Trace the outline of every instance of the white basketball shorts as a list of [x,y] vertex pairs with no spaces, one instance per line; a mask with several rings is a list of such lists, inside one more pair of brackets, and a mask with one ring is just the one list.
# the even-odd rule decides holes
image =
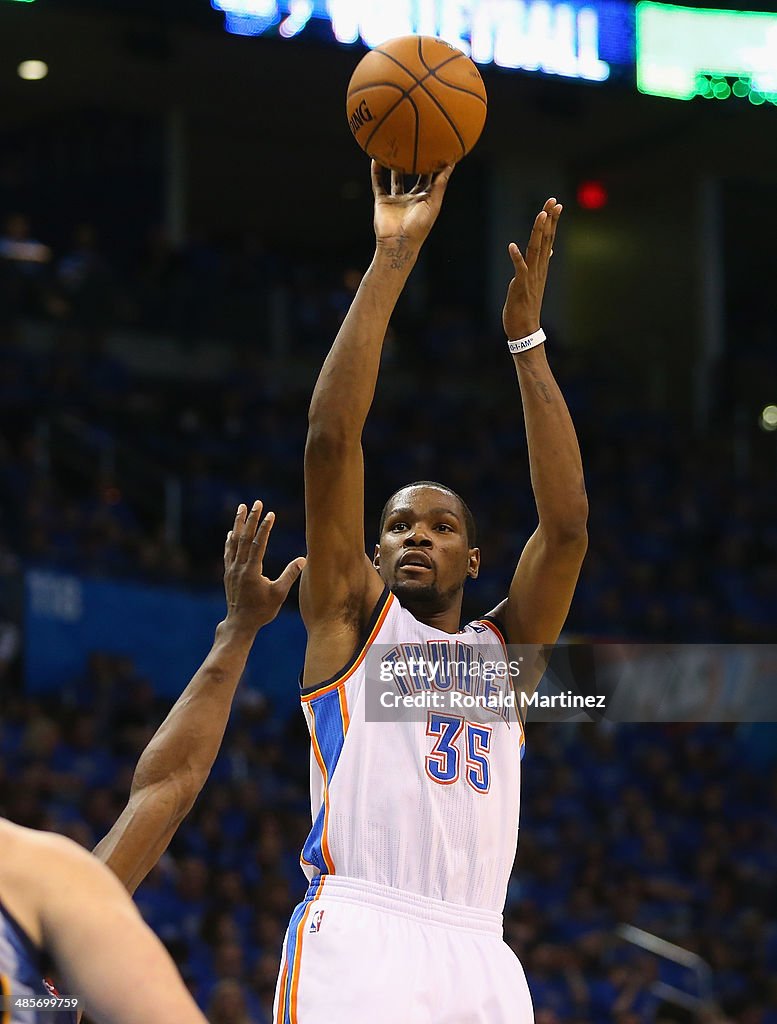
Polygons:
[[521,963],[502,939],[502,915],[431,899],[388,887],[333,875],[322,875],[312,882],[304,900],[294,911],[285,938],[274,1006],[274,1024],[417,1024],[532,1024],[534,1017],[531,999]]

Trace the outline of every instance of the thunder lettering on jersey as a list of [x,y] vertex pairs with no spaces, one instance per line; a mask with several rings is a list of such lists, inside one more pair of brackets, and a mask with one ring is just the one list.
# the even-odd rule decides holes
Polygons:
[[[43,978],[44,970],[41,953],[26,933],[0,901],[0,990],[4,996],[25,997],[46,997],[52,994]],[[4,1015],[0,1009],[0,1024],[75,1024],[78,1014],[74,1011],[22,1010],[9,1010]]]
[[[393,719],[379,722],[366,721],[367,653],[373,645],[396,654],[396,663],[417,654],[442,664],[475,665],[487,650],[504,649],[504,642],[496,626],[488,620],[473,621],[453,636],[417,620],[387,589],[376,606],[364,646],[339,675],[300,697],[311,737],[311,810],[313,826],[302,850],[301,863],[310,882],[320,875],[336,874],[467,906],[502,912],[517,845],[523,729],[515,707],[506,704],[483,725],[483,717],[430,711],[424,720]],[[398,677],[397,689],[469,687],[469,692],[483,692],[483,687],[507,687],[510,681],[464,670],[442,671],[431,679]]]

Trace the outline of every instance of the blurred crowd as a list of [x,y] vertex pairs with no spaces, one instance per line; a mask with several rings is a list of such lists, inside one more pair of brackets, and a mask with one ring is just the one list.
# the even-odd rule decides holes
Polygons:
[[[617,935],[618,925],[635,925],[701,955],[712,968],[712,996],[718,1009],[702,1020],[752,1024],[777,1024],[777,748],[774,726],[537,725],[530,727],[525,758],[519,847],[505,912],[505,935],[525,965],[539,1024],[645,1024],[691,1020],[687,1011],[666,999],[666,985],[687,996],[706,995],[694,973],[645,952]],[[309,826],[308,739],[301,713],[282,721],[265,702],[246,693],[237,707],[212,776],[168,852],[136,894],[142,913],[163,939],[212,1024],[268,1024],[282,940],[289,914],[306,889],[297,858]],[[125,804],[134,764],[166,711],[127,659],[95,654],[84,677],[67,681],[54,699],[15,698],[7,702],[0,724],[0,805],[9,817],[26,825],[64,832],[90,849],[110,828]]]
[[[288,262],[248,237],[228,248],[194,241],[177,247],[154,231],[142,252],[108,260],[93,226],[83,224],[60,253],[38,240],[26,217],[14,215],[0,238],[0,565],[43,563],[83,572],[208,585],[218,583],[222,540],[238,502],[260,497],[278,514],[270,557],[279,565],[304,550],[302,464],[307,406],[315,375],[361,278],[347,263]],[[580,435],[590,501],[590,548],[569,620],[569,634],[665,641],[765,641],[773,638],[774,602],[777,591],[777,518],[773,515],[775,439],[716,416],[702,432],[656,397],[662,386],[634,361],[612,360],[603,350],[575,352],[551,329],[549,356]],[[422,267],[400,306],[386,347],[378,392],[365,434],[367,541],[373,543],[380,509],[393,489],[413,479],[439,479],[457,489],[472,507],[479,525],[484,567],[464,609],[474,615],[502,600],[518,553],[536,524],[517,386],[497,329],[485,326],[466,295],[424,306]],[[206,375],[165,374],[156,363],[139,367],[108,342],[112,332],[129,330],[137,337],[170,337],[186,361],[219,342],[219,369]],[[46,341],[44,348],[30,344],[31,324]]]
[[[176,247],[159,231],[140,252],[105,255],[94,227],[79,226],[70,247],[51,247],[17,214],[0,235],[0,580],[30,565],[193,586],[220,585],[222,543],[238,503],[260,497],[277,515],[268,562],[270,572],[304,550],[302,467],[307,404],[318,369],[361,278],[347,261],[288,261],[250,237],[227,247],[195,240]],[[618,924],[633,924],[699,953],[711,966],[718,1019],[743,1024],[777,1024],[777,827],[777,743],[771,726],[640,727],[534,725],[528,737],[519,852],[505,910],[505,935],[525,964],[540,1024],[648,1024],[689,1019],[666,1001],[667,986],[695,995],[697,978],[617,937]],[[569,635],[677,642],[772,641],[777,562],[773,443],[721,415],[700,431],[661,398],[662,384],[635,362],[614,361],[602,350],[575,352],[551,328],[548,355],[572,411],[582,446],[590,503],[590,547],[568,624]],[[287,916],[305,889],[297,858],[310,824],[307,735],[301,714],[285,721],[254,691],[245,691],[207,788],[163,860],[137,894],[141,910],[169,947],[212,1024],[267,1023]],[[441,479],[464,495],[478,522],[484,564],[464,612],[478,614],[503,598],[515,561],[536,522],[517,386],[497,327],[487,326],[468,295],[428,297],[422,269],[392,322],[377,395],[365,434],[367,541],[371,546],[385,498],[410,479]],[[107,832],[123,807],[135,762],[166,710],[129,659],[95,654],[84,677],[65,682],[54,700],[23,696],[18,683],[19,634],[0,588],[0,676],[7,701],[0,717],[0,806],[13,821],[63,832],[90,848]],[[154,348],[156,338],[184,363],[211,365],[208,373],[176,372],[129,349]]]

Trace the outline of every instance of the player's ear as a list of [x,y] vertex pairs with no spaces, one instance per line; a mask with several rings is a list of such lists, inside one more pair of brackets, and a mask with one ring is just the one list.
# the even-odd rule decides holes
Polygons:
[[374,567],[379,570],[380,568],[380,545],[376,544],[374,549],[373,562]]
[[468,567],[467,574],[469,578],[475,579],[478,577],[480,565],[480,548],[470,548],[468,555]]

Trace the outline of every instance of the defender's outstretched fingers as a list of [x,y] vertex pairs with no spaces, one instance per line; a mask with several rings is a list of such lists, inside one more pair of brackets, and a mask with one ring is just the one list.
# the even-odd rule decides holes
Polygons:
[[266,550],[270,534],[272,530],[275,520],[275,516],[274,512],[268,512],[260,524],[253,539],[250,557],[253,561],[258,562],[260,570]]
[[250,555],[251,547],[261,516],[263,504],[258,498],[253,504],[250,512],[247,518],[238,543],[237,557],[239,561],[246,561]]
[[247,508],[242,502],[238,507],[232,529],[228,534],[225,549],[225,564],[229,556],[229,562],[233,561],[237,551],[238,543],[244,528]]
[[404,175],[400,172],[393,170],[391,172],[391,196],[400,196],[404,194]]
[[281,596],[281,603],[285,600],[291,587],[303,571],[306,563],[306,558],[301,556],[289,563],[278,578],[271,584],[275,592]]
[[371,162],[371,178],[373,193],[375,197],[384,197],[388,194],[383,182],[383,167],[373,159]]

